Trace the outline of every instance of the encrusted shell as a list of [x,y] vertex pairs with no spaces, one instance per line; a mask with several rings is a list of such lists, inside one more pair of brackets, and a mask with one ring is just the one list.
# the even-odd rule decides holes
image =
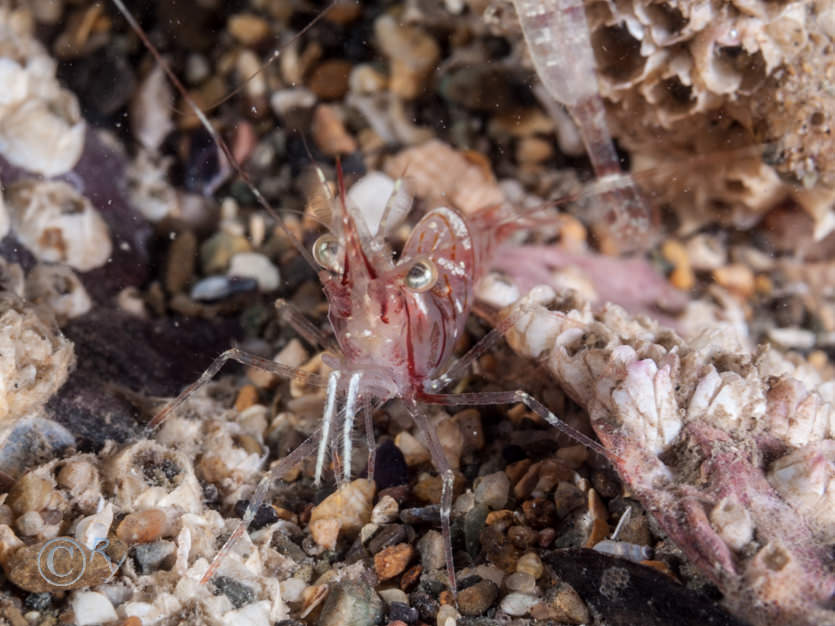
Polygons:
[[71,92],[61,87],[56,78],[56,63],[34,37],[30,21],[15,18],[15,12],[3,7],[0,11],[0,82],[3,86],[3,92],[0,96],[0,154],[12,164],[46,176],[57,176],[75,167],[83,149],[86,126],[81,116],[77,97]]
[[78,277],[69,266],[61,264],[38,264],[29,273],[26,278],[26,297],[30,302],[48,307],[54,314],[58,323],[62,325],[72,318],[82,315],[90,310],[92,302],[86,290]]
[[25,303],[13,294],[3,291],[0,295],[0,421],[18,417],[43,405],[49,398],[65,381],[74,363],[73,345],[61,333],[49,314]]
[[9,186],[7,193],[7,201],[13,227],[19,240],[41,261],[66,263],[78,271],[88,271],[103,265],[111,255],[112,245],[107,225],[88,199],[81,195],[70,185],[61,181],[41,181],[25,180]]

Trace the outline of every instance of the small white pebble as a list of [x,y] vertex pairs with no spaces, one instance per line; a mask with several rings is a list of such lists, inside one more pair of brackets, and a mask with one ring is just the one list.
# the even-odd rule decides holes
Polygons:
[[529,552],[522,555],[517,562],[516,569],[517,572],[526,572],[533,576],[535,579],[539,579],[542,575],[544,570],[540,557],[534,552]]
[[439,609],[436,618],[436,622],[437,626],[456,626],[457,620],[460,615],[454,607],[450,605],[442,605]]
[[266,292],[272,291],[278,288],[280,282],[280,278],[278,268],[263,254],[251,252],[242,252],[234,255],[231,260],[227,274],[230,276],[236,276],[253,278],[257,281],[260,290]]
[[373,507],[371,515],[371,522],[375,524],[387,524],[396,520],[399,510],[399,506],[396,500],[389,495],[384,495],[377,504]]
[[393,602],[397,602],[409,605],[409,599],[407,594],[403,591],[397,588],[390,588],[388,589],[383,589],[378,592],[385,602],[390,606]]
[[500,609],[509,615],[514,616],[522,616],[527,614],[533,606],[540,601],[538,597],[522,593],[514,592],[505,596],[500,603]]
[[280,586],[281,596],[284,601],[290,603],[299,602],[302,598],[302,594],[307,585],[303,579],[292,577],[280,582]]
[[236,610],[230,611],[223,615],[223,622],[224,626],[271,626],[269,611],[270,607],[268,600],[251,603]]
[[75,591],[70,602],[75,618],[75,623],[79,626],[84,626],[113,621],[118,618],[113,606],[108,598],[103,594],[97,592],[87,591]]

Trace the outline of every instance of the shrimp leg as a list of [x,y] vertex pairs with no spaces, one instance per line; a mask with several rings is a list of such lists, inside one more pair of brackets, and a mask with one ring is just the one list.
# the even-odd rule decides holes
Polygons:
[[442,478],[442,491],[440,507],[440,516],[442,532],[444,543],[446,567],[453,596],[457,595],[457,588],[453,557],[451,534],[451,515],[454,480],[454,474],[444,453],[436,432],[415,400],[411,399],[405,403],[412,419],[420,431],[424,433],[428,441],[432,460]]
[[316,430],[312,435],[276,464],[259,482],[251,497],[247,508],[241,521],[216,555],[201,580],[202,585],[212,579],[222,562],[237,541],[246,531],[266,498],[270,486],[275,480],[280,479],[299,462],[310,455],[321,431]]
[[171,402],[151,420],[146,429],[148,436],[154,430],[190,397],[198,390],[205,385],[220,371],[227,361],[232,360],[244,365],[254,367],[286,378],[297,379],[307,385],[318,386],[324,386],[320,376],[295,368],[243,351],[236,346],[225,351],[215,359],[197,380],[185,389]]
[[600,454],[612,462],[618,459],[600,444],[581,432],[570,426],[552,412],[539,401],[528,393],[521,390],[515,391],[483,392],[452,394],[423,394],[418,398],[425,403],[450,406],[461,405],[494,405],[522,403],[530,410],[537,414],[553,427],[590,449]]

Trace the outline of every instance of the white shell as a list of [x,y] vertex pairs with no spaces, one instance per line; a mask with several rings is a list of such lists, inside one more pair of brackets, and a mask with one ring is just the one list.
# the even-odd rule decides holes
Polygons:
[[65,263],[82,272],[91,270],[101,266],[110,258],[112,246],[107,225],[88,199],[81,195],[69,184],[59,181],[37,181],[27,180],[9,186],[6,199],[13,226],[18,238],[40,261]]
[[79,104],[74,94],[60,85],[55,77],[56,65],[44,48],[34,36],[31,22],[17,18],[14,11],[0,8],[0,83],[3,87],[0,97],[0,154],[12,164],[46,176],[56,176],[71,170],[77,162],[83,150],[86,125],[80,114]]
[[31,270],[26,278],[26,298],[31,302],[46,306],[51,309],[59,324],[63,325],[67,320],[83,315],[91,309],[92,302],[86,290],[78,277],[69,266],[61,264],[38,264]]

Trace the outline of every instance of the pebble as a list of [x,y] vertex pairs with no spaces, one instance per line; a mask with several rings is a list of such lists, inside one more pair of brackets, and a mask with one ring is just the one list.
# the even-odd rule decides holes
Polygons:
[[366,64],[361,64],[354,67],[351,72],[349,79],[349,85],[351,93],[360,94],[367,94],[376,93],[383,90],[386,86],[387,81],[385,76],[376,70],[372,65]]
[[485,444],[485,440],[482,422],[480,413],[475,409],[465,409],[452,416],[452,421],[457,424],[463,437],[464,452],[471,452],[481,450]]
[[537,597],[525,593],[512,592],[505,596],[500,603],[500,609],[509,615],[516,617],[526,615],[531,609],[535,605],[540,602]]
[[134,552],[141,574],[149,574],[159,569],[164,560],[175,552],[176,547],[173,542],[163,540],[150,543],[137,545]]
[[366,479],[358,479],[341,486],[332,494],[311,510],[310,523],[310,530],[316,543],[331,550],[335,545],[335,538],[333,532],[335,524],[337,534],[342,533],[349,535],[356,534],[370,519],[372,504],[376,488],[374,482]]
[[375,524],[387,524],[393,522],[397,519],[399,511],[399,506],[396,500],[391,495],[384,495],[373,508],[371,514],[371,522]]
[[548,135],[554,131],[555,127],[554,120],[538,108],[533,107],[522,109],[516,107],[509,112],[500,113],[492,117],[489,122],[488,131],[492,136],[510,135],[516,137],[529,137],[536,134]]
[[189,295],[191,299],[206,302],[221,300],[237,293],[240,293],[257,290],[258,286],[256,279],[213,275],[202,279],[196,283],[192,288]]
[[476,616],[484,614],[492,605],[496,600],[498,593],[498,588],[491,580],[482,580],[460,591],[458,595],[458,608],[463,615],[470,616]]
[[422,444],[412,435],[408,431],[403,431],[396,436],[394,441],[395,445],[399,448],[405,459],[407,465],[411,467],[430,461],[430,454],[427,448]]
[[663,243],[661,251],[666,260],[670,262],[674,268],[669,277],[670,283],[675,287],[686,291],[691,289],[695,283],[695,275],[691,265],[689,255],[685,247],[680,241],[673,239],[669,239]]
[[404,572],[400,579],[400,588],[405,591],[415,585],[423,571],[422,565],[416,564]]
[[30,511],[18,517],[15,525],[20,535],[28,537],[37,535],[43,530],[44,526],[43,519],[38,511]]
[[534,552],[527,552],[520,557],[517,563],[516,571],[530,574],[535,579],[539,579],[542,575],[544,570],[542,562],[539,556]]
[[267,37],[270,31],[269,24],[262,18],[256,15],[247,13],[240,13],[230,17],[227,24],[227,29],[231,35],[241,43],[247,46],[254,45]]
[[418,542],[417,547],[424,570],[429,571],[439,569],[445,566],[444,543],[444,539],[440,532],[433,530],[428,530]]
[[516,150],[516,160],[521,164],[538,164],[550,158],[554,153],[552,143],[539,137],[525,137],[518,142]]
[[349,79],[352,68],[351,62],[340,59],[329,59],[317,65],[312,72],[308,80],[308,88],[322,100],[340,100],[349,90]]
[[311,129],[315,143],[324,154],[331,156],[355,152],[358,146],[353,137],[348,133],[336,108],[330,105],[320,104],[314,111]]
[[407,537],[406,528],[401,524],[391,524],[383,527],[376,533],[368,543],[368,548],[371,553],[375,554],[387,548],[406,541]]
[[84,626],[113,621],[118,618],[114,608],[110,601],[104,594],[92,591],[76,591],[71,597],[70,602],[74,615],[74,623],[80,626]]
[[556,513],[559,518],[564,518],[572,511],[584,505],[585,501],[585,497],[581,490],[573,484],[565,481],[561,481],[557,485],[554,496],[554,501],[556,508]]
[[241,412],[254,405],[258,399],[258,393],[257,389],[254,385],[248,384],[242,387],[239,391],[236,398],[234,407],[236,411]]
[[[396,604],[403,604],[407,606],[409,601],[408,596],[405,592],[398,588],[388,588],[379,590],[378,592],[387,605]],[[390,618],[394,620],[398,618]]]
[[578,624],[590,623],[591,616],[583,600],[571,586],[564,582],[560,582],[546,592],[546,600],[532,609],[531,613],[534,618],[540,620],[552,620],[563,623]]
[[259,289],[264,292],[268,292],[276,290],[279,286],[280,280],[279,270],[267,257],[262,254],[254,252],[241,252],[232,256],[228,270],[228,275],[254,279],[257,281]]
[[553,526],[556,516],[556,508],[554,503],[550,500],[542,498],[533,498],[522,503],[522,510],[529,525],[536,529]]
[[466,514],[464,518],[464,533],[465,547],[468,553],[474,557],[478,555],[480,544],[480,538],[481,532],[485,525],[486,519],[489,512],[487,508],[484,504],[479,504],[472,507]]
[[402,543],[386,548],[374,555],[374,562],[375,570],[380,580],[386,580],[395,577],[404,571],[414,554],[414,548],[409,544],[405,543]]
[[326,599],[316,626],[342,626],[350,624],[352,626],[373,626],[383,619],[384,603],[372,586],[358,583],[344,581],[332,585]]
[[216,576],[212,579],[212,583],[219,593],[223,593],[231,602],[233,606],[237,609],[253,602],[255,598],[255,593],[253,589],[239,581],[235,578],[227,576]]
[[424,81],[435,67],[440,57],[440,48],[434,39],[418,27],[398,23],[392,15],[384,14],[375,20],[374,30],[377,43],[383,53],[391,61],[390,82],[390,91],[404,99],[411,99],[419,95],[423,88]]
[[97,480],[97,471],[91,462],[81,459],[75,459],[65,463],[61,468],[56,478],[58,485],[66,489],[73,495],[78,495],[95,484]]
[[251,251],[251,246],[245,237],[224,231],[220,231],[201,244],[200,252],[201,264],[204,274],[217,274],[226,270],[232,257],[238,253]]
[[723,266],[714,270],[713,277],[716,282],[723,287],[743,298],[747,298],[753,295],[755,288],[754,275],[751,269],[746,265],[737,263]]
[[436,620],[436,626],[456,626],[457,620],[460,615],[454,606],[447,604],[440,607],[437,613]]
[[144,511],[127,515],[120,523],[116,530],[116,535],[123,541],[129,544],[146,543],[155,541],[161,537],[167,525],[167,516],[161,509],[149,509]]
[[[54,543],[47,546],[47,542],[61,541],[57,538],[18,548],[8,556],[4,552],[2,564],[8,580],[21,589],[34,593],[53,592],[57,590],[68,591],[89,587],[101,584],[113,575],[112,567],[121,562],[129,549],[122,541],[114,540],[104,549],[110,560],[105,559],[76,542],[72,544],[60,544]],[[45,546],[48,551],[52,545],[60,549],[52,549],[53,563],[52,571],[63,575],[50,581],[45,578],[39,565],[38,558]],[[57,580],[61,585],[52,584]]]
[[313,107],[316,103],[316,95],[307,89],[303,88],[290,88],[274,92],[270,98],[270,105],[274,113],[280,117],[285,117],[292,111],[296,109],[307,109]]
[[587,505],[592,518],[592,525],[584,547],[591,548],[597,543],[605,539],[609,536],[610,528],[607,521],[608,515],[608,510],[594,489],[590,489],[588,493],[588,498]]
[[13,486],[6,501],[13,511],[19,515],[29,511],[38,511],[46,507],[51,497],[53,490],[52,485],[48,480],[30,472],[22,476]]
[[194,272],[197,249],[197,239],[192,231],[187,230],[177,234],[176,238],[172,242],[169,249],[166,263],[165,278],[165,288],[170,293],[181,292],[191,279]]
[[704,233],[701,233],[694,236],[687,241],[685,245],[690,264],[695,270],[702,271],[711,271],[717,269],[722,266],[727,262],[727,251],[725,247],[718,237]]
[[464,437],[457,423],[449,417],[446,417],[435,424],[435,429],[445,455],[452,469],[457,470],[460,468],[460,459],[463,451],[464,443]]
[[288,603],[295,603],[301,601],[303,592],[307,585],[302,578],[292,577],[280,582],[280,592],[282,600]]
[[504,579],[503,583],[506,589],[510,592],[517,592],[527,594],[533,594],[536,590],[536,578],[526,571],[518,571],[509,575]]
[[414,608],[408,605],[408,598],[405,593],[403,595],[405,599],[404,601],[395,601],[389,602],[389,618],[393,621],[398,621],[404,624],[414,624],[418,621],[419,617],[418,611]]
[[476,502],[485,505],[494,510],[502,509],[507,503],[509,495],[510,486],[510,482],[505,472],[499,471],[476,479],[474,493]]

